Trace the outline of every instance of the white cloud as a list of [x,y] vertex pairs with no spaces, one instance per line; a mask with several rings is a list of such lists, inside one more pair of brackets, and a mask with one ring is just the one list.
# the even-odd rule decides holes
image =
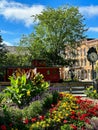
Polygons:
[[8,46],[13,46],[13,44],[9,42],[3,41],[3,44],[6,44]]
[[90,31],[94,32],[98,32],[98,27],[90,27],[89,30]]
[[14,33],[10,31],[2,30],[0,30],[0,33],[5,34],[9,34],[13,35]]
[[80,12],[85,15],[90,16],[88,17],[97,16],[98,14],[98,5],[96,6],[92,5],[90,6],[84,6],[79,8]]
[[3,15],[7,20],[16,21],[21,21],[25,23],[25,26],[29,26],[33,24],[33,18],[31,16],[33,15],[40,14],[45,7],[42,5],[32,5],[30,6],[16,2],[10,1],[12,2],[8,2],[8,0],[1,0],[0,3],[0,15]]

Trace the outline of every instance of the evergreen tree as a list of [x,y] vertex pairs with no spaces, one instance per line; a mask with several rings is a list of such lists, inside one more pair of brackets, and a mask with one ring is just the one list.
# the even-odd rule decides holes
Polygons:
[[0,67],[4,67],[6,64],[7,54],[7,50],[4,43],[3,44],[3,40],[0,34]]

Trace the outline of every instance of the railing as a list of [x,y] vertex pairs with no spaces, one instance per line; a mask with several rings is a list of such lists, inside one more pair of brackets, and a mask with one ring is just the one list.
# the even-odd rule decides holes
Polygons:
[[65,92],[63,91],[68,92],[74,94],[84,94],[85,91],[87,87],[91,86],[93,83],[91,82],[84,82],[80,81],[82,82],[78,81],[72,81],[74,82],[70,81],[66,81],[68,82],[58,83],[51,83],[50,86],[50,90],[52,91],[56,91],[54,90],[61,92]]

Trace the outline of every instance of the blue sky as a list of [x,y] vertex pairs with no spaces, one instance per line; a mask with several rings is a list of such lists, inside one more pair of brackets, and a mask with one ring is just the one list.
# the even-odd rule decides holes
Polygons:
[[88,27],[89,29],[87,32],[88,39],[89,38],[94,38],[98,39],[98,0],[61,0],[0,0],[0,34],[1,34],[3,39],[6,44],[11,45],[17,45],[17,44],[21,38],[22,35],[24,34],[28,35],[29,34],[33,31],[33,20],[31,16],[32,15],[34,15],[38,14],[44,9],[48,6],[51,7],[56,8],[67,4],[75,6],[80,8],[79,9],[80,13],[84,16],[87,29]]

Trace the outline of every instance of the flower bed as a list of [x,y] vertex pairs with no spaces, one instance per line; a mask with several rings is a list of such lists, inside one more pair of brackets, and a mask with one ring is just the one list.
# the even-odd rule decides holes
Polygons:
[[[29,106],[21,110],[19,109],[16,111],[18,112],[16,116],[15,113],[15,109],[9,111],[8,109],[3,107],[3,112],[2,116],[0,113],[0,118],[3,118],[6,119],[1,122],[1,119],[0,120],[0,129],[3,130],[9,130],[13,128],[13,130],[17,130],[15,129],[22,130],[91,130],[89,129],[95,130],[93,129],[98,130],[97,123],[95,122],[98,122],[98,104],[94,104],[93,101],[92,101],[88,99],[83,99],[83,98],[78,96],[74,96],[70,94],[66,93],[54,93],[46,96],[41,100],[40,101],[36,101],[37,103],[37,105],[33,104],[35,103],[35,101]],[[5,115],[7,117],[5,118],[4,117]],[[12,114],[13,112],[13,116]]]
[[[48,82],[45,82],[42,74],[38,73],[35,76],[31,70],[32,74],[31,75],[28,79],[26,74],[22,73],[21,76],[11,77],[10,78],[11,82],[11,86],[6,88],[1,94],[0,92],[0,130],[98,130],[98,104],[93,100],[87,98],[83,98],[78,96],[73,96],[72,94],[66,93],[57,92],[56,90],[52,90],[49,86]],[[93,99],[98,97],[98,93],[94,90],[92,86],[88,88],[86,92],[89,97],[93,98]]]

